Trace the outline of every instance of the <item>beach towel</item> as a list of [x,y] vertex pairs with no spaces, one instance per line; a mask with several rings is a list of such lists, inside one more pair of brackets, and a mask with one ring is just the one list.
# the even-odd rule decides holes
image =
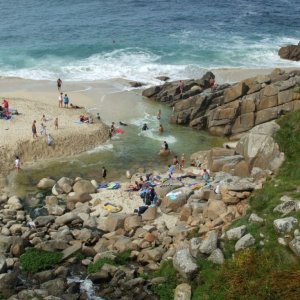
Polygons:
[[108,186],[108,184],[106,183],[101,183],[103,184],[98,184],[98,189],[103,188],[107,188]]
[[118,128],[116,131],[117,134],[123,134],[124,132],[125,131],[121,128]]
[[123,208],[120,206],[118,206],[112,203],[108,202],[109,203],[105,203],[103,207],[104,207],[104,209],[112,213],[116,213],[121,211]]
[[184,192],[180,191],[175,192],[177,191],[173,191],[169,192],[166,196],[172,201],[176,201],[178,196],[182,194]]
[[108,184],[107,189],[119,189],[121,186],[122,185],[118,182],[112,182]]
[[80,125],[85,123],[83,122],[82,122],[79,120],[75,120],[74,122],[75,124],[79,124]]

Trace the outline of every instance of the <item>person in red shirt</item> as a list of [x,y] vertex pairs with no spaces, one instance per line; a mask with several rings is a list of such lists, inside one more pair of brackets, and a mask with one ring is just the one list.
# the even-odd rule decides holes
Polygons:
[[4,111],[8,111],[9,109],[9,104],[7,100],[5,98],[3,101],[3,105]]

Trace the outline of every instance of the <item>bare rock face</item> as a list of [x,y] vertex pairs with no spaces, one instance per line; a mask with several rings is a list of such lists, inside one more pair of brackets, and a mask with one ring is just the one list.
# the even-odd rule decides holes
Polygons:
[[295,61],[299,61],[300,59],[300,43],[299,41],[298,45],[290,45],[283,47],[280,48],[278,52],[279,56],[283,59],[286,59]]
[[253,167],[258,167],[262,169],[268,169],[273,171],[279,168],[284,161],[284,157],[281,153],[279,149],[278,145],[275,141],[272,136],[280,127],[273,121],[268,123],[257,126],[250,130],[247,134],[242,137],[237,145],[236,149],[238,153],[242,155],[248,163],[250,165]]
[[238,137],[255,126],[278,118],[283,114],[300,108],[300,93],[296,91],[300,82],[300,74],[296,70],[288,73],[280,69],[275,69],[268,75],[262,75],[247,79],[232,85],[218,85],[214,88],[210,88],[209,80],[215,77],[210,71],[200,79],[196,80],[185,80],[183,92],[179,89],[178,82],[169,82],[159,86],[149,88],[144,91],[144,96],[167,104],[173,107],[173,112],[170,118],[170,123],[178,124],[192,127],[201,130],[207,130],[211,135],[226,136],[234,136]]

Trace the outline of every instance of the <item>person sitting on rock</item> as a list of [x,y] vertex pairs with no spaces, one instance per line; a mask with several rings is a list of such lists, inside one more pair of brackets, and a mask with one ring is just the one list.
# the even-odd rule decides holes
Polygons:
[[202,179],[206,181],[204,182],[208,182],[210,178],[210,176],[207,169],[204,169],[203,172]]

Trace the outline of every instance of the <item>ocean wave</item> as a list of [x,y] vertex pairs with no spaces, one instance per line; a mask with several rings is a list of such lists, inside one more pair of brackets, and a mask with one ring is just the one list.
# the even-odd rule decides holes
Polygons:
[[[52,56],[34,59],[23,57],[24,60],[29,59],[30,63],[26,67],[12,69],[8,66],[0,64],[0,76],[20,77],[28,79],[43,80],[55,80],[60,77],[67,81],[81,81],[104,80],[120,78],[135,81],[139,81],[148,84],[157,84],[162,83],[156,77],[164,74],[174,80],[181,78],[190,78],[201,77],[208,69],[215,68],[225,68],[240,67],[247,68],[300,67],[299,62],[294,62],[285,60],[281,60],[277,53],[280,46],[288,44],[294,44],[298,41],[292,37],[279,37],[275,39],[270,36],[260,36],[256,37],[256,41],[250,41],[242,37],[234,37],[230,43],[221,40],[217,48],[210,41],[210,36],[205,40],[200,38],[196,39],[197,35],[190,31],[183,31],[181,35],[180,45],[194,48],[185,55],[190,59],[184,60],[181,52],[176,62],[176,53],[171,55],[175,56],[171,59],[177,63],[164,63],[164,60],[170,60],[167,53],[159,55],[143,49],[135,48],[128,48],[101,54],[95,54],[87,58],[78,60],[65,60]],[[172,34],[172,38],[178,38],[178,34]]]

